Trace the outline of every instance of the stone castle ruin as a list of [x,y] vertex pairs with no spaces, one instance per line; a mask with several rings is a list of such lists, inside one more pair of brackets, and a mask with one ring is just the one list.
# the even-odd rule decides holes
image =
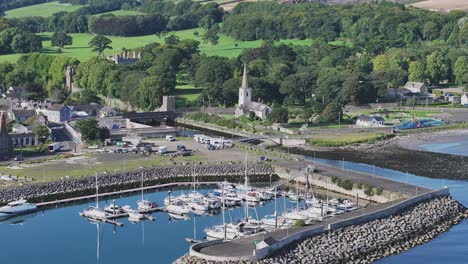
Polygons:
[[138,52],[138,53],[134,51],[132,52],[128,50],[124,50],[121,54],[116,54],[108,56],[107,57],[108,60],[112,61],[116,64],[133,64],[140,60],[141,60],[142,57],[141,52]]

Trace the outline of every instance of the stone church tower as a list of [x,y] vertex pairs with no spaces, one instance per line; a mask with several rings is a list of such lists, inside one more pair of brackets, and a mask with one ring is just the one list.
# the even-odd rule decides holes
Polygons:
[[0,160],[6,159],[12,156],[13,152],[13,143],[12,139],[8,133],[7,124],[7,113],[5,112],[0,112]]
[[243,107],[241,106],[246,105],[252,101],[252,89],[248,86],[247,67],[245,64],[244,67],[242,83],[241,87],[239,89],[239,96],[238,107]]
[[75,71],[73,67],[74,66],[68,65],[66,71],[66,86],[67,90],[69,93],[73,92],[74,84],[74,79]]

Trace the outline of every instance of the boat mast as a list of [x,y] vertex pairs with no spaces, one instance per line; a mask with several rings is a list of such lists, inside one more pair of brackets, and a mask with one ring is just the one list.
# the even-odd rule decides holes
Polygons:
[[247,221],[249,217],[248,206],[248,202],[247,198],[248,194],[248,186],[247,169],[247,156],[248,154],[246,149],[245,158],[245,180],[244,184],[245,190],[245,200],[246,198],[245,207],[245,213],[246,219]]
[[224,239],[226,239],[227,235],[226,225],[225,220],[225,211],[224,213],[225,208],[224,191],[224,182],[222,185],[222,211],[223,227],[224,235]]
[[98,174],[96,171],[95,175],[96,189],[96,208],[99,208],[99,204],[98,193]]
[[142,171],[141,178],[141,200],[143,201],[144,200],[143,185],[143,173]]

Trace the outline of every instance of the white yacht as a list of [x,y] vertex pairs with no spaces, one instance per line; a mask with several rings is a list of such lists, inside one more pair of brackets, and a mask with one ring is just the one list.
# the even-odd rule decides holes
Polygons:
[[192,202],[187,203],[187,206],[191,208],[192,210],[197,211],[208,211],[210,209],[208,205],[201,202],[200,200],[196,199]]
[[132,211],[128,213],[128,217],[129,221],[136,222],[145,218],[145,215],[140,213],[136,210],[132,210]]
[[166,209],[165,207],[166,211],[170,213],[182,215],[187,214],[189,214],[191,210],[188,206],[186,206],[182,203],[172,203],[168,205],[167,204]]
[[196,199],[201,199],[203,198],[203,194],[200,193],[194,190],[195,191],[190,192],[188,195],[188,196],[192,201]]
[[243,229],[244,223],[240,223],[236,224],[232,223],[228,223],[230,224],[212,226],[214,227],[208,228],[204,230],[207,235],[207,240],[214,239],[224,239],[231,240],[240,237],[244,236]]
[[98,182],[98,176],[97,171],[95,176],[96,186],[96,206],[91,206],[86,209],[82,212],[79,214],[82,216],[91,219],[97,220],[101,220],[106,218],[110,215],[100,208],[99,209],[99,205]]
[[157,204],[144,199],[143,182],[143,173],[142,171],[141,178],[141,200],[137,201],[137,207],[138,211],[148,211],[153,209],[157,207]]
[[0,217],[8,217],[16,215],[24,214],[35,211],[37,208],[35,204],[29,203],[24,199],[22,199],[15,201],[11,202],[6,205],[2,207],[0,207]]
[[124,212],[122,208],[118,205],[114,203],[110,204],[104,207],[104,211],[111,214],[118,214]]

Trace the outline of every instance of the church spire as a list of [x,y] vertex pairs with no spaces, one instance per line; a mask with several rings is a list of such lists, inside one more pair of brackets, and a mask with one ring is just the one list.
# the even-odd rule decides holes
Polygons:
[[247,71],[247,65],[245,62],[244,67],[243,75],[242,84],[241,88],[245,89],[248,88],[248,84]]

